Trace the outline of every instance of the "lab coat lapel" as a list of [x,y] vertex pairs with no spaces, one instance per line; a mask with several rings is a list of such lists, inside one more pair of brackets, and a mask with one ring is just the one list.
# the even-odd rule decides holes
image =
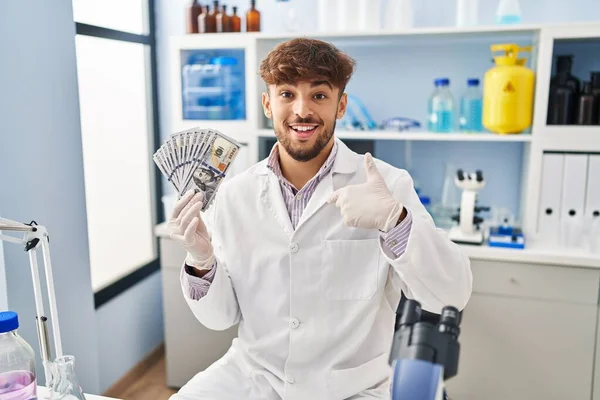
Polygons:
[[356,172],[357,168],[357,161],[356,154],[351,150],[342,142],[336,138],[338,146],[338,152],[331,171],[317,186],[313,194],[301,216],[300,220],[296,228],[298,230],[321,208],[326,204],[328,199],[335,190],[339,189],[336,184],[341,180],[333,178],[335,174],[352,174]]
[[291,237],[294,231],[292,225],[281,191],[279,180],[272,172],[266,174],[263,180],[263,187],[261,191],[261,199],[272,213],[286,234]]

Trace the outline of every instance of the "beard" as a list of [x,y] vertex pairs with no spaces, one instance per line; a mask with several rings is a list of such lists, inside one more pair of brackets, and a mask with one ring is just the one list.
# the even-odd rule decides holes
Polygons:
[[[336,120],[334,115],[332,127],[327,128],[322,120],[316,120],[312,118],[298,118],[292,122],[288,122],[286,121],[281,124],[274,124],[275,128],[274,130],[279,143],[281,144],[286,151],[295,161],[302,162],[307,162],[317,157],[330,141],[334,134],[336,125]],[[319,124],[317,129],[321,129],[312,146],[307,147],[296,145],[292,142],[289,125],[294,123]]]

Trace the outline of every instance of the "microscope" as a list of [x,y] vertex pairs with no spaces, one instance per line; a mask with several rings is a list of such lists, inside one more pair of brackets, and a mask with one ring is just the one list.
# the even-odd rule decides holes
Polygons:
[[391,386],[391,400],[441,400],[446,399],[443,382],[457,375],[460,346],[458,339],[460,331],[460,313],[455,307],[447,306],[443,308],[437,324],[421,321],[422,311],[420,303],[414,300],[407,300],[404,305],[401,317],[398,321],[390,355],[390,361],[393,371]]
[[461,204],[459,210],[459,214],[452,217],[454,221],[458,222],[458,226],[453,227],[449,233],[449,239],[456,243],[481,245],[484,240],[484,235],[480,225],[484,220],[476,214],[483,211],[489,211],[490,207],[477,206],[477,192],[485,187],[486,183],[480,170],[470,174],[466,174],[462,169],[458,169],[455,179],[456,186],[462,189]]

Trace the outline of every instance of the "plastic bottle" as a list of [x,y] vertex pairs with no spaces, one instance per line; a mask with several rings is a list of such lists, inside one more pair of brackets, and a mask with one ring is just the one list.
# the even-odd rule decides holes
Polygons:
[[477,25],[478,17],[478,0],[457,0],[456,19],[456,26],[460,27],[473,26]]
[[580,94],[577,104],[577,110],[575,120],[576,125],[593,125],[597,124],[598,120],[597,114],[598,106],[598,97],[594,96],[592,90],[591,82],[588,81],[584,82],[582,93]]
[[233,9],[233,13],[230,19],[231,28],[231,32],[241,32],[241,19],[237,14],[237,10],[239,9],[235,6],[231,9]]
[[388,0],[384,12],[384,18],[383,25],[385,30],[394,31],[404,30],[412,27],[414,23],[414,17],[412,0]]
[[576,94],[568,83],[568,79],[567,75],[561,74],[557,76],[557,80],[550,86],[549,103],[547,122],[550,125],[565,125],[572,124],[574,120],[576,100]]
[[230,18],[228,14],[227,16],[227,6],[223,4],[221,12],[218,14],[216,18],[217,32],[231,32],[231,27]]
[[505,25],[510,24],[516,24],[522,21],[520,5],[518,0],[500,0],[497,10],[496,16],[496,20],[497,24]]
[[283,32],[296,32],[299,28],[298,17],[296,8],[292,0],[276,0],[278,12],[278,17],[277,19],[280,26],[279,30]]
[[256,8],[256,0],[251,0],[251,7],[246,13],[246,32],[260,32],[261,28],[261,16],[260,12]]
[[6,311],[0,313],[0,400],[27,400],[36,399],[36,394],[37,388],[35,370],[35,357],[34,352],[30,345],[18,335],[17,330],[19,326],[18,319],[18,315],[14,312]]
[[459,124],[460,130],[466,132],[480,132],[483,130],[482,121],[482,95],[479,87],[480,79],[467,79],[467,89],[461,98],[461,102]]
[[454,130],[454,122],[455,102],[449,88],[450,80],[447,78],[439,78],[434,80],[435,89],[429,99],[428,120],[428,127],[430,132],[450,132]]

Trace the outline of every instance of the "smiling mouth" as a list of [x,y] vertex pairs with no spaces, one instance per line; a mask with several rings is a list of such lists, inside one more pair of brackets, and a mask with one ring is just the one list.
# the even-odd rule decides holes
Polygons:
[[315,124],[307,125],[297,125],[293,124],[295,125],[289,125],[289,128],[296,132],[299,136],[311,136],[317,129],[319,125],[313,125]]

